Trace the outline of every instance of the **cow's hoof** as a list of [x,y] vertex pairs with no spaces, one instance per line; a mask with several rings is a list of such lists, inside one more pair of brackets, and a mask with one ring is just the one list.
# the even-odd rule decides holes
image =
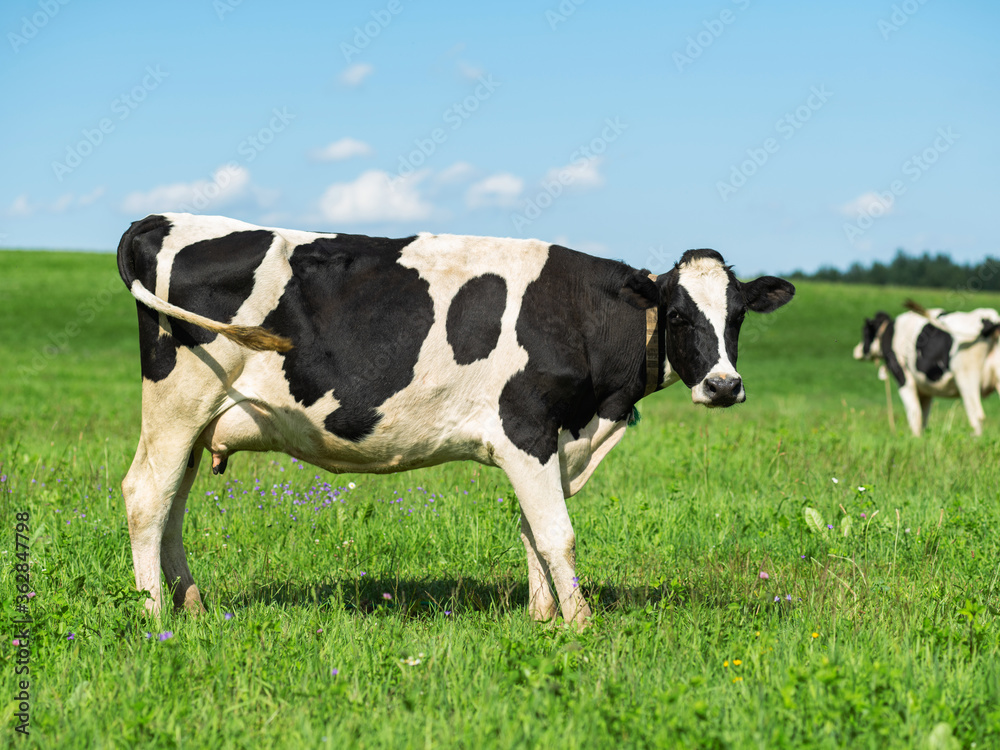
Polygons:
[[183,601],[175,606],[175,610],[184,612],[194,617],[207,612],[201,599],[200,593],[196,585],[192,584],[187,589]]

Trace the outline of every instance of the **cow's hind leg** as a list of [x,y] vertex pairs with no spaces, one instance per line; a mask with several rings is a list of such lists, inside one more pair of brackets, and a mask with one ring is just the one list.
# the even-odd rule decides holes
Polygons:
[[956,383],[971,427],[975,436],[981,436],[983,424],[985,420],[985,413],[982,405],[980,384],[976,377],[977,373],[970,374],[969,372],[956,373]]
[[187,563],[182,537],[186,500],[196,476],[203,452],[201,446],[196,446],[191,452],[189,461],[178,489],[173,498],[160,546],[161,564],[168,589],[172,592],[173,605],[177,609],[185,609],[193,613],[199,613],[205,611],[198,588],[195,584]]
[[530,525],[526,517],[522,511],[521,516],[521,538],[526,550],[528,567],[529,603],[529,612],[536,621],[546,621],[554,619],[557,613],[557,604],[551,588],[551,577],[546,563],[538,553]]
[[[535,458],[517,451],[516,457],[509,457],[501,463],[512,483],[533,542],[528,553],[530,567],[532,550],[536,553],[537,570],[529,572],[534,576],[543,564],[547,567],[558,596],[563,616],[567,623],[583,626],[592,613],[579,588],[575,570],[575,536],[568,513],[562,486],[558,455],[553,455],[544,466]],[[539,586],[535,612],[546,614],[544,595]]]
[[[174,501],[188,472],[193,477],[193,472],[188,471],[191,444],[186,440],[181,444],[167,440],[152,441],[144,433],[140,438],[137,451],[131,466],[122,483],[122,488],[126,506],[137,589],[150,592],[144,606],[151,614],[159,614],[161,607],[161,552],[165,547],[170,552],[171,570],[176,572],[176,544],[174,536],[164,545],[164,536]],[[180,519],[175,522],[178,532],[183,513],[183,501],[180,508]]]

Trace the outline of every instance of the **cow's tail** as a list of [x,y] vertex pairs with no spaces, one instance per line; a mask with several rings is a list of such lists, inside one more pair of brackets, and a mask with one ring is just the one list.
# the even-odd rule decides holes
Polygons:
[[904,301],[904,307],[909,310],[929,319],[934,319],[927,309],[912,299],[909,298]]
[[117,259],[120,275],[132,295],[140,302],[150,308],[173,318],[192,324],[221,335],[244,347],[256,351],[274,351],[285,352],[294,347],[291,341],[260,326],[248,326],[222,323],[184,309],[165,301],[146,288],[136,276],[134,267],[133,242],[143,233],[160,228],[169,227],[169,222],[165,217],[153,215],[132,224],[122,237],[118,247]]

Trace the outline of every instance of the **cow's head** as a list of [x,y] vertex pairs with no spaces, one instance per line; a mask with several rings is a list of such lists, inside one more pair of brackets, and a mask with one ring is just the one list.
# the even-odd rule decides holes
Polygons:
[[765,276],[749,282],[740,282],[718,253],[711,249],[688,250],[671,271],[657,278],[660,294],[659,316],[663,326],[667,362],[675,374],[691,389],[693,402],[711,407],[726,407],[745,401],[746,396],[741,377],[736,369],[739,332],[746,312],[770,313],[790,301],[795,291],[792,284],[780,278]]
[[891,321],[889,314],[883,311],[878,311],[874,318],[866,318],[862,331],[862,341],[856,345],[853,355],[855,360],[875,360],[883,357],[881,341],[883,335]]

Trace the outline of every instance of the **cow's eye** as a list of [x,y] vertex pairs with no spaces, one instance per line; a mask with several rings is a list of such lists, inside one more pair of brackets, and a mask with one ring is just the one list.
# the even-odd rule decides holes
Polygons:
[[682,314],[675,310],[672,310],[667,313],[667,317],[668,321],[671,325],[685,325],[688,323],[686,319]]

